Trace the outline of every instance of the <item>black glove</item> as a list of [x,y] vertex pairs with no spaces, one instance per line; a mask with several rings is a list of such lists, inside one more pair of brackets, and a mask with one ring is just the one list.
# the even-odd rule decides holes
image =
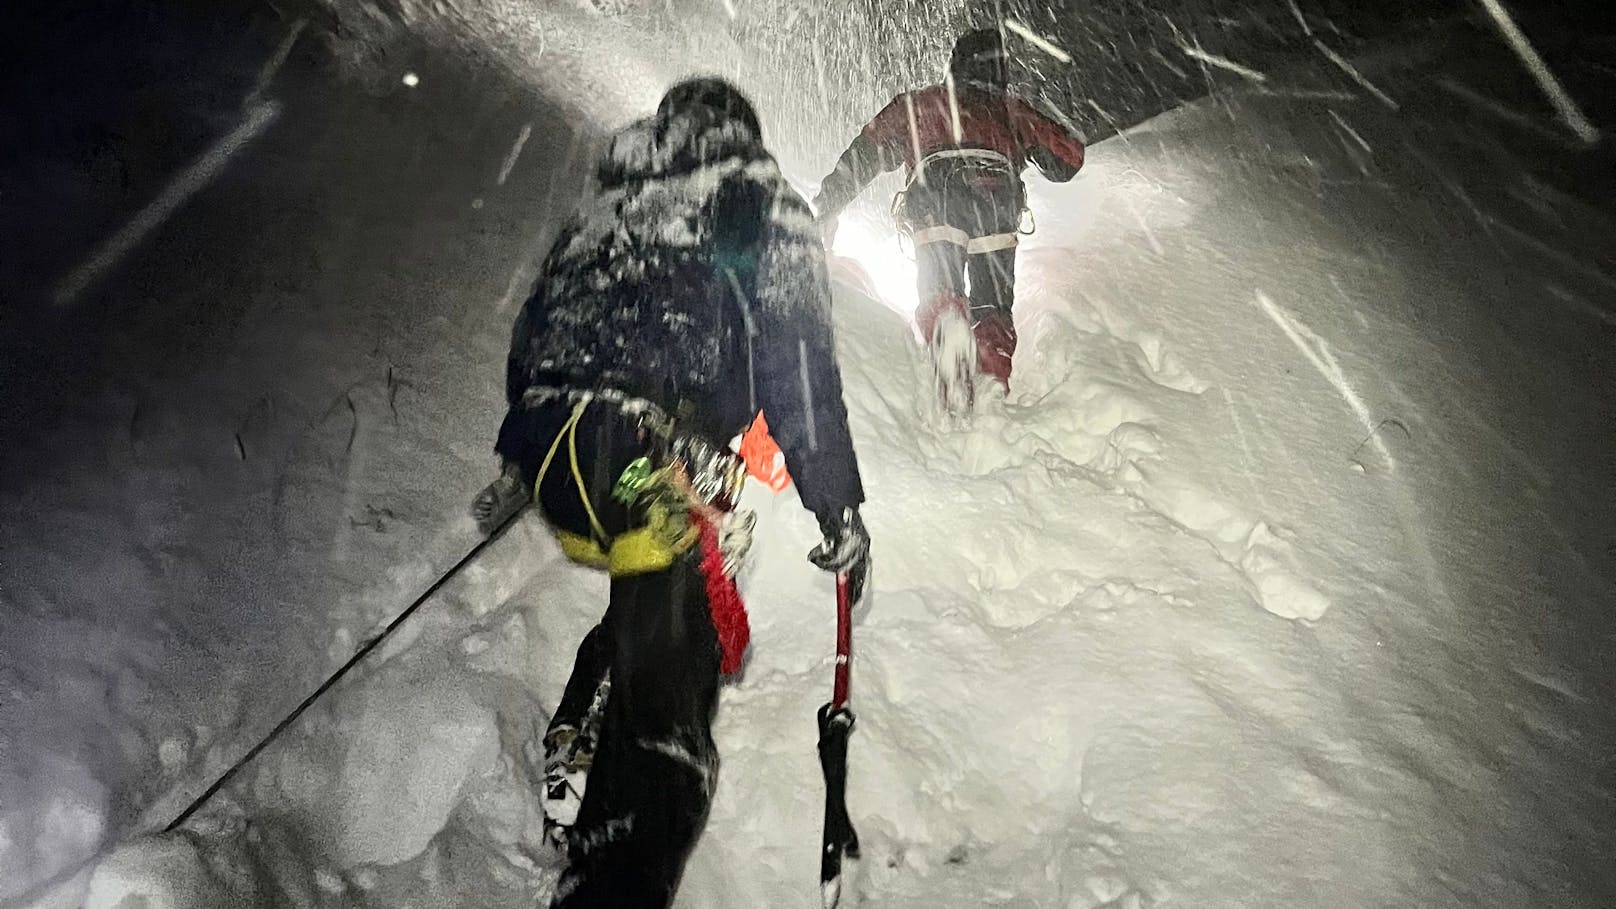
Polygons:
[[857,603],[861,598],[869,567],[870,539],[856,507],[849,506],[838,512],[818,516],[824,540],[807,555],[810,562],[823,570],[835,573],[847,572],[849,581],[849,592],[852,603]]

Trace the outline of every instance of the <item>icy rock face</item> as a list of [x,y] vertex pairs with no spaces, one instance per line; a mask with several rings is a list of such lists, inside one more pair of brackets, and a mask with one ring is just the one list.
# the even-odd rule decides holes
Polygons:
[[0,770],[0,900],[16,897],[53,878],[92,853],[100,843],[106,827],[107,789],[79,764],[64,760],[35,767],[25,774],[11,769]]
[[494,714],[476,703],[465,689],[452,680],[435,680],[425,687],[412,684],[373,684],[390,680],[376,679],[340,702],[336,723],[326,722],[281,756],[260,779],[260,802],[285,805],[323,855],[342,867],[397,864],[419,855],[447,822],[469,780],[493,767],[499,755],[499,738]]

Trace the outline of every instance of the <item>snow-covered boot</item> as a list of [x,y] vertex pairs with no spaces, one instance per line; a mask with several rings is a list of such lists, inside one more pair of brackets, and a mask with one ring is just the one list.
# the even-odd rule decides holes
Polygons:
[[966,299],[958,294],[941,293],[923,302],[916,314],[917,324],[928,344],[932,360],[938,398],[945,411],[956,416],[968,415],[974,406],[974,381],[978,370],[976,342],[969,320]]
[[532,489],[526,481],[518,464],[507,460],[503,465],[500,476],[490,483],[474,498],[470,511],[481,532],[488,534],[499,528],[509,518],[528,504],[532,498]]
[[994,309],[976,311],[977,320],[971,328],[975,339],[978,366],[982,374],[995,380],[1007,391],[1017,337],[1012,317],[1008,312]]
[[544,791],[542,799],[545,838],[558,847],[564,846],[567,830],[575,823],[581,805],[600,734],[605,705],[611,686],[609,678],[604,678],[598,685],[588,711],[576,724],[564,721],[553,724],[544,737]]

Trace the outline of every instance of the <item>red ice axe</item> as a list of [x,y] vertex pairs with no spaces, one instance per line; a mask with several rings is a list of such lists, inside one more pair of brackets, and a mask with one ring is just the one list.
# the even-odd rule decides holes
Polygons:
[[821,860],[821,891],[824,909],[836,909],[842,890],[843,859],[859,859],[858,839],[849,817],[845,802],[848,736],[855,718],[848,705],[851,638],[851,601],[848,576],[845,572],[837,574],[837,642],[833,698],[818,710],[819,739],[818,752],[826,784],[826,797]]

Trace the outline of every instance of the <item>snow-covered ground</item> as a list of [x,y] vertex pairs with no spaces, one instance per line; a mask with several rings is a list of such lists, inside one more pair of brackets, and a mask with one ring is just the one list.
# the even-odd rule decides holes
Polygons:
[[[907,327],[906,264],[867,204],[838,238],[882,292],[838,289],[840,351],[876,550],[872,594],[856,618],[849,804],[866,852],[852,891],[871,906],[1600,906],[1616,904],[1613,660],[1616,307],[1611,215],[1551,189],[1517,122],[1484,120],[1497,141],[1478,151],[1474,96],[1509,97],[1518,63],[1499,43],[1456,31],[1358,63],[1382,100],[1325,58],[1170,113],[1092,148],[1088,169],[1069,186],[1032,185],[1039,228],[1021,252],[1015,394],[955,430],[925,416],[925,376]],[[112,346],[135,378],[94,387],[51,440],[29,442],[30,483],[0,500],[8,608],[23,631],[0,650],[9,703],[0,776],[0,905],[113,907],[134,895],[154,906],[532,906],[557,871],[539,841],[533,754],[580,637],[604,609],[604,580],[564,561],[535,516],[521,521],[177,835],[150,836],[475,539],[463,504],[486,479],[507,327],[547,228],[542,202],[567,200],[582,146],[549,115],[466,75],[436,72],[424,55],[417,90],[327,104],[314,81],[285,76],[283,123],[170,229],[182,238],[224,232],[244,211],[274,211],[258,236],[276,267],[230,274],[209,288],[228,314],[176,325],[153,313]],[[724,691],[716,732],[724,763],[714,808],[678,898],[687,907],[815,906],[821,794],[813,714],[831,685],[831,583],[803,560],[815,529],[792,495],[751,490],[763,529],[745,577],[754,634],[745,672]],[[120,280],[161,294],[171,270],[210,248],[172,239]],[[1580,161],[1575,141],[1528,92],[1531,138]],[[685,67],[660,59],[640,89]]]

